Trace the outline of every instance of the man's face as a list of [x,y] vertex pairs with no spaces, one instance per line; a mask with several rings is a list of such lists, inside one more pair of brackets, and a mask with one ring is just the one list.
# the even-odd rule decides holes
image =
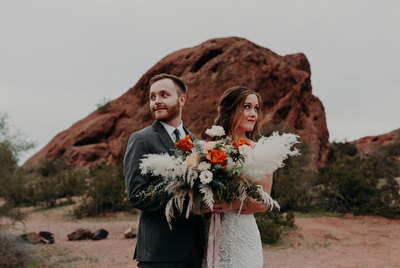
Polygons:
[[175,84],[171,79],[163,79],[154,83],[150,88],[150,109],[153,116],[156,120],[161,121],[167,123],[171,121],[180,116],[181,109],[179,108],[183,107],[185,100],[185,95],[178,96],[178,88]]

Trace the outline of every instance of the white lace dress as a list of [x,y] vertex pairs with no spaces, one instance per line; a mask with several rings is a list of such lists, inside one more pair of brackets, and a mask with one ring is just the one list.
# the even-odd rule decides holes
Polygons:
[[[242,214],[238,215],[238,213],[233,211],[226,211],[221,222],[221,228],[219,250],[219,268],[245,268],[243,267],[259,268],[263,268],[263,263],[262,244],[259,231],[253,214]],[[203,263],[203,268],[207,267],[206,258]]]
[[[226,211],[221,222],[220,229],[221,227],[219,247],[219,268],[242,268],[246,267],[253,268],[263,268],[263,261],[262,244],[259,230],[253,214],[242,214],[238,215],[238,212],[232,211]],[[205,224],[206,228],[206,234],[208,234],[209,221]],[[206,258],[203,262],[203,268],[207,267]],[[255,146],[255,142],[251,142],[251,146]]]
[[263,267],[263,263],[262,244],[258,227],[253,214],[242,214],[238,215],[238,213],[233,211],[227,211],[224,216],[224,220],[221,221],[221,225],[219,264],[220,268],[236,268],[250,267],[254,268]]

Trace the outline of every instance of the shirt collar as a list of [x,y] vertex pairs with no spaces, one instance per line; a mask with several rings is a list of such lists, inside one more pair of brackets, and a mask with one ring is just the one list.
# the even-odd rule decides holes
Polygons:
[[[172,139],[174,140],[175,137],[173,131],[174,133],[175,128],[163,122],[159,121],[164,127],[167,132]],[[183,125],[181,120],[179,127],[178,125],[177,129],[178,129],[180,133],[180,137],[181,139],[186,136],[186,134],[183,128]]]

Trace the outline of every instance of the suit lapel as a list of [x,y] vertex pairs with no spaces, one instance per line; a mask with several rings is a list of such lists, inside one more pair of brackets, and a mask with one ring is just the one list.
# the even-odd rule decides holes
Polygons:
[[157,133],[158,137],[164,146],[167,150],[170,156],[174,155],[174,152],[170,149],[173,149],[175,146],[171,138],[165,129],[160,122],[156,120],[152,125],[155,132]]

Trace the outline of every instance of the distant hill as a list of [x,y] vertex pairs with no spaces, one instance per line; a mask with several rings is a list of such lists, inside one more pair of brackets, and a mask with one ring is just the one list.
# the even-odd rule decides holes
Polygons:
[[[398,129],[388,133],[376,136],[370,136],[361,138],[351,142],[355,144],[359,150],[360,151],[364,154],[369,154],[373,153],[377,150],[383,146],[390,144],[400,144],[400,129]],[[399,155],[400,157],[400,153],[399,151]]]

